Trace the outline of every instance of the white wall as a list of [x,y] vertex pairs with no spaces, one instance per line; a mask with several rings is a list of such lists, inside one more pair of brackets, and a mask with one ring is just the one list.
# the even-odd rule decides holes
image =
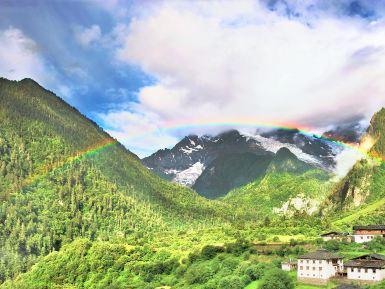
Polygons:
[[338,261],[338,265],[333,267],[332,261],[320,260],[311,260],[299,259],[298,262],[297,276],[300,278],[311,278],[328,279],[336,275],[337,271],[342,270],[343,268],[343,264],[342,260]]
[[376,269],[375,272],[370,268],[366,269],[362,268],[352,268],[348,267],[347,270],[347,278],[353,280],[358,280],[375,281],[379,281],[385,279],[385,269]]
[[353,238],[354,242],[359,243],[363,243],[371,241],[377,236],[382,236],[380,235],[353,235]]
[[325,236],[321,238],[325,241],[329,241],[334,239],[333,238],[329,236]]
[[291,265],[287,263],[282,263],[282,267],[281,265],[282,270],[287,271],[291,271]]

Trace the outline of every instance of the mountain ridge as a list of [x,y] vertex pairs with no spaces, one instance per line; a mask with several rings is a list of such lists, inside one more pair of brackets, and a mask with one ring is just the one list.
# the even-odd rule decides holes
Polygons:
[[[283,147],[289,148],[298,158],[316,167],[326,170],[332,170],[335,163],[334,159],[340,148],[332,144],[315,137],[302,135],[299,130],[278,130],[257,134],[242,133],[233,129],[214,136],[205,135],[200,137],[196,135],[186,136],[171,149],[162,149],[149,156],[142,159],[143,164],[161,177],[191,187],[204,197],[215,198],[223,196],[236,187],[240,187],[261,177],[267,166],[265,160],[272,157]],[[254,168],[252,173],[250,165]],[[233,165],[237,168],[232,170]]]

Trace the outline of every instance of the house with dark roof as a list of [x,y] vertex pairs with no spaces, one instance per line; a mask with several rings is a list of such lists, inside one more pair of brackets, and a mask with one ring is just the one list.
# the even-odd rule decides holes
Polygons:
[[363,281],[366,283],[377,282],[385,279],[385,256],[378,254],[368,254],[349,260],[345,265],[347,272],[347,278],[351,280]]
[[371,241],[376,237],[384,237],[385,235],[385,225],[366,225],[364,226],[353,226],[353,238],[354,242],[359,243],[363,243]]
[[347,240],[349,239],[347,234],[345,233],[333,231],[332,232],[328,232],[320,235],[320,236],[324,241],[337,240],[341,241],[343,240]]
[[332,277],[337,276],[338,274],[343,272],[343,258],[341,255],[322,249],[312,252],[311,252],[298,257],[298,262],[297,277],[298,281],[309,284],[313,284],[320,285],[327,284],[328,280]]

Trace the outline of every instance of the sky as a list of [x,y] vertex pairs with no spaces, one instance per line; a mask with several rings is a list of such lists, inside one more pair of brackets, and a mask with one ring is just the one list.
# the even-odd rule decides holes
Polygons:
[[385,105],[385,0],[320,0],[298,1],[271,0],[177,1],[63,0],[1,0],[0,5],[0,76],[16,80],[31,78],[56,94],[88,116],[140,157],[148,155],[161,148],[172,146],[185,135],[193,133],[215,133],[226,128],[238,128],[244,124],[283,124],[307,128],[318,133],[337,125],[352,121],[367,122],[375,111]]

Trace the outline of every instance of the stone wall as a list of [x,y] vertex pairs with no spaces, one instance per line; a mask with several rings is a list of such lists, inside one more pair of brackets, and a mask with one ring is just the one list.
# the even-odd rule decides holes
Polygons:
[[314,285],[326,285],[328,283],[329,279],[314,278],[310,278],[298,277],[297,280],[302,283]]

